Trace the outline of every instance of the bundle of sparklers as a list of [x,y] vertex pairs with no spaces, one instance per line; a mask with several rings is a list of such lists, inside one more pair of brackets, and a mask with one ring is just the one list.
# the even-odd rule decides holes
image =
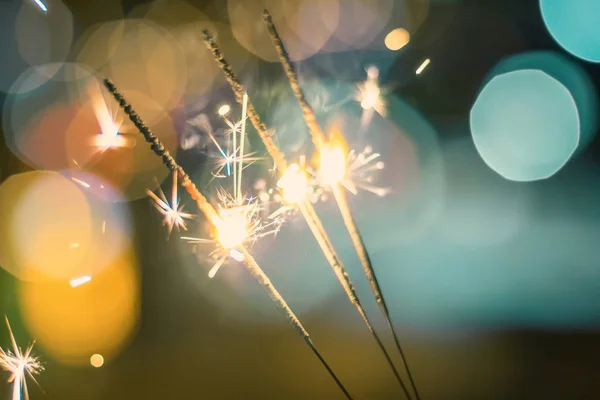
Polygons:
[[[216,207],[204,196],[183,169],[146,125],[110,80],[104,81],[106,87],[154,151],[173,174],[171,200],[160,189],[158,195],[148,189],[148,194],[154,201],[170,234],[173,229],[187,230],[187,221],[194,216],[184,211],[177,196],[178,182],[190,195],[213,228],[211,239],[181,237],[189,243],[215,245],[215,250],[210,254],[216,261],[209,273],[209,277],[213,277],[229,258],[241,263],[264,288],[271,299],[293,325],[348,399],[352,399],[351,394],[315,346],[309,334],[249,251],[249,245],[264,236],[276,233],[283,222],[282,214],[295,210],[300,212],[351,303],[356,307],[394,374],[406,397],[419,399],[419,395],[368,253],[348,203],[345,189],[355,192],[360,185],[350,178],[354,170],[375,170],[384,167],[377,154],[370,149],[360,153],[349,151],[339,128],[326,135],[318,123],[313,109],[306,99],[293,65],[269,13],[265,10],[262,15],[293,92],[299,104],[318,156],[318,165],[310,172],[303,162],[288,163],[284,154],[273,139],[273,132],[262,121],[242,85],[235,75],[209,31],[204,31],[204,40],[242,107],[242,118],[235,123],[228,119],[229,107],[223,107],[218,111],[229,127],[233,145],[231,151],[225,151],[209,131],[212,142],[223,156],[223,161],[215,175],[219,176],[225,168],[225,175],[233,177],[232,191],[219,188]],[[309,198],[311,186],[314,180],[324,189],[333,194],[363,270],[379,308],[387,323],[410,383],[406,384],[366,313],[349,276]],[[247,199],[242,192],[243,170],[256,159],[245,153],[246,119],[251,122],[267,150],[279,175],[277,185],[283,205],[265,218],[259,199]],[[26,374],[31,377],[43,370],[38,360],[31,356],[31,346],[23,353],[16,344],[11,330],[13,352],[0,351],[0,367],[10,372],[10,381],[14,383],[13,400],[21,399],[22,393],[27,398]],[[379,108],[379,92],[363,97],[363,108]],[[385,192],[372,190],[380,195]]]

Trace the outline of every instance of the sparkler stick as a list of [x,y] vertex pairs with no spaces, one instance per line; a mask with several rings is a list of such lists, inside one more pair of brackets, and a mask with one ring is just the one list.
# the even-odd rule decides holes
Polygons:
[[[366,247],[352,214],[343,188],[340,182],[333,182],[331,186],[345,225],[377,303],[387,323],[406,370],[417,400],[420,398],[402,347],[392,323],[391,318]],[[317,151],[325,151],[327,140],[317,121],[313,108],[308,102],[299,83],[294,67],[268,11],[264,9],[263,17],[277,53],[293,92],[299,104]]]
[[[412,398],[394,365],[388,353],[369,320],[359,299],[347,272],[327,235],[311,203],[304,199],[297,202],[298,208],[309,226],[323,253],[351,302],[355,305],[372,335],[376,341],[408,399]],[[285,174],[288,168],[285,157],[273,140],[271,135],[250,101],[248,99],[248,115],[251,121],[280,172]],[[219,47],[208,30],[203,30],[204,41],[223,72],[235,95],[237,102],[241,103],[246,92],[240,82],[236,77]],[[314,113],[310,112],[315,123]]]
[[[142,134],[147,142],[151,144],[151,148],[163,161],[167,168],[177,174],[181,180],[181,184],[196,202],[199,208],[213,225],[218,229],[222,221],[215,209],[200,192],[185,171],[175,161],[158,138],[154,135],[124,98],[110,79],[105,79],[104,84],[136,127]],[[352,400],[352,397],[331,368],[317,349],[309,335],[299,320],[252,256],[244,246],[240,244],[236,248],[245,255],[243,263],[250,274],[261,284],[277,307],[283,311],[287,319],[291,323],[327,370],[332,378],[348,399]]]

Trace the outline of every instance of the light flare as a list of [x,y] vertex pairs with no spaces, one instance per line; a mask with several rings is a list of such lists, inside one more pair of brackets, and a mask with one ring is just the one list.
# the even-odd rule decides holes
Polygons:
[[156,208],[163,217],[163,225],[168,226],[168,238],[174,229],[187,231],[187,226],[185,221],[194,218],[194,215],[189,213],[183,212],[183,206],[179,206],[179,201],[177,191],[177,174],[173,172],[172,185],[172,195],[171,202],[169,202],[161,188],[159,186],[159,197],[153,192],[148,189],[146,191],[153,201]]
[[346,175],[346,155],[342,146],[340,145],[332,145],[328,146],[324,146],[320,151],[319,176],[319,180],[326,185],[334,185],[342,182]]
[[83,285],[90,282],[92,279],[93,278],[89,275],[85,275],[83,276],[77,277],[71,280],[70,282],[70,286],[73,288],[75,288]]
[[45,13],[49,10],[42,0],[34,0],[35,3],[40,9],[42,11]]
[[359,102],[364,111],[362,117],[361,126],[364,128],[369,124],[373,116],[374,112],[376,112],[382,116],[386,116],[387,112],[387,105],[384,97],[388,90],[381,87],[379,81],[379,69],[373,65],[366,68],[367,75],[367,79],[357,85],[357,91],[355,100]]
[[135,147],[136,142],[134,138],[126,137],[120,134],[120,130],[123,124],[123,116],[112,116],[98,84],[94,81],[88,85],[88,94],[101,132],[93,137],[91,145],[102,152],[112,148],[131,148]]
[[212,279],[229,258],[239,262],[244,262],[244,254],[237,248],[246,245],[251,245],[261,238],[271,235],[275,235],[279,232],[284,221],[283,217],[275,217],[264,220],[260,219],[261,207],[257,198],[246,200],[246,204],[238,205],[232,195],[221,188],[217,193],[219,200],[218,220],[213,221],[215,229],[212,235],[213,239],[190,237],[180,237],[190,244],[211,244],[216,248],[207,255],[215,261],[207,276]]
[[296,163],[288,165],[288,168],[279,180],[277,184],[282,190],[282,196],[284,201],[290,205],[297,204],[305,200],[307,196],[309,186],[308,183],[308,177],[305,171]]

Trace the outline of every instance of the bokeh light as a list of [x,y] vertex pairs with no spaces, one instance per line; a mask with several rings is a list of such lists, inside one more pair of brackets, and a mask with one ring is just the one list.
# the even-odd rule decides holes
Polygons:
[[[183,50],[175,38],[165,29],[149,20],[124,20],[123,34],[120,40],[116,41],[116,46],[105,63],[100,69],[100,73],[110,78],[120,90],[139,92],[152,99],[160,108],[155,112],[159,113],[169,110],[179,103],[185,91],[187,80],[187,67]],[[152,118],[156,113],[147,117]],[[141,65],[143,70],[139,71]]]
[[595,0],[580,0],[576,2],[566,2],[559,0],[540,0],[540,7],[543,20],[549,32],[559,45],[572,54],[587,61],[596,62],[600,62],[600,28],[596,16],[600,14],[600,3]]
[[[60,0],[52,0],[52,12],[43,13],[33,1],[4,1],[0,3],[0,50],[3,60],[0,66],[0,91],[12,93],[17,93],[18,87],[12,86],[13,82],[29,67],[45,64],[54,63],[57,67],[54,72],[58,71],[58,64],[65,61],[71,47],[73,36],[73,22],[71,12]],[[48,71],[47,79],[52,75],[52,71]]]
[[98,354],[95,354],[90,357],[90,363],[93,367],[97,368],[101,368],[104,364],[104,358],[102,355]]
[[271,14],[274,22],[292,60],[297,61],[307,58],[321,50],[330,37],[338,22],[338,16],[339,0],[297,0],[282,2],[274,0],[263,0],[250,2],[239,0],[227,0],[228,10],[234,36],[248,51],[267,61],[277,61],[278,58],[265,25],[261,19],[262,10],[267,9]]
[[80,173],[70,173],[63,175],[53,172],[39,172],[35,171],[11,176],[0,187],[0,266],[21,280],[38,281],[57,279],[67,285],[72,280],[86,275],[93,276],[108,266],[130,241],[129,220],[127,210],[119,200],[121,196],[106,183],[91,175]]
[[385,38],[385,44],[387,48],[393,51],[399,50],[409,43],[410,39],[410,33],[403,28],[396,28],[388,33]]
[[597,108],[598,104],[598,96],[591,80],[583,68],[563,54],[547,51],[534,51],[507,57],[499,62],[488,75],[488,81],[498,75],[519,70],[530,69],[540,70],[551,76],[565,86],[573,97],[577,106],[580,122],[581,134],[577,152],[582,152],[594,137],[598,126]]
[[48,64],[31,68],[24,72],[13,84],[11,91],[18,94],[8,96],[4,105],[2,121],[4,135],[7,146],[21,161],[34,168],[58,170],[68,168],[73,165],[72,159],[76,158],[83,163],[87,162],[91,155],[90,148],[84,143],[85,131],[72,138],[72,154],[67,154],[66,147],[68,128],[85,102],[89,84],[97,80],[92,70],[79,64],[65,63],[63,64]]
[[[478,172],[483,164],[476,156],[471,144],[460,138],[444,144],[444,155],[450,176],[444,217],[437,220],[427,234],[410,243],[392,240],[385,246],[370,246],[371,256],[392,314],[403,326],[438,331],[443,334],[454,329],[525,327],[567,329],[594,325],[600,306],[593,300],[600,284],[600,273],[595,267],[600,259],[594,239],[599,233],[598,216],[595,209],[600,196],[600,190],[594,183],[600,176],[599,163],[589,160],[575,160],[553,178],[524,188],[521,183],[503,181],[501,177]],[[399,228],[382,226],[388,237],[395,238]],[[345,309],[340,306],[331,311],[333,316]],[[361,290],[368,290],[368,284],[361,281]],[[505,204],[500,202],[513,196],[517,198]],[[464,177],[454,175],[461,172],[467,173]],[[457,215],[460,206],[464,210]]]
[[84,365],[90,362],[90,354],[101,353],[104,359],[114,359],[135,333],[138,320],[140,302],[139,295],[139,280],[136,259],[128,248],[88,284],[73,288],[65,281],[49,281],[41,283],[23,283],[19,294],[23,317],[31,333],[37,338],[39,346],[43,348],[47,355],[62,363],[72,365]]
[[548,178],[561,169],[569,160],[578,147],[580,140],[580,127],[578,110],[572,95],[561,83],[544,72],[537,70],[522,70],[504,74],[494,78],[483,88],[471,110],[470,117],[471,132],[478,151],[488,166],[507,179],[518,181],[530,181]]

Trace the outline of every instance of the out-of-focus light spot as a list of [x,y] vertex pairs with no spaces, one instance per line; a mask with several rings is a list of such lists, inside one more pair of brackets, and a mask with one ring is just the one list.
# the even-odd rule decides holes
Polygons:
[[470,121],[472,136],[479,153],[489,167],[507,179],[518,181],[530,181],[548,178],[561,169],[577,149],[580,139],[579,117],[575,101],[570,93],[562,84],[545,73],[537,70],[523,70],[509,73],[495,77],[484,87],[471,110]]
[[44,12],[47,12],[48,10],[47,6],[44,4],[42,0],[34,0],[35,4]]
[[[87,139],[89,133],[82,129],[75,133],[72,126],[87,102],[86,86],[96,79],[91,69],[77,64],[65,63],[63,64],[49,64],[28,69],[12,86],[18,88],[13,91],[21,94],[8,96],[5,103],[2,121],[7,147],[26,164],[38,169],[58,170],[73,167],[73,159],[84,165],[92,158],[94,152]],[[40,87],[39,81],[44,82]]]
[[406,29],[402,28],[396,28],[387,34],[384,41],[386,46],[389,50],[395,51],[399,50],[409,43],[410,39],[410,34]]
[[102,355],[98,354],[93,354],[90,359],[90,363],[93,367],[98,368],[102,367],[104,364],[104,358]]
[[229,253],[230,257],[236,261],[241,262],[243,262],[245,258],[244,254],[240,251],[236,249],[231,249]]
[[307,195],[308,185],[308,178],[305,171],[300,168],[298,164],[294,163],[288,166],[288,168],[278,182],[278,186],[283,190],[283,197],[286,202],[290,204],[296,204],[305,200]]
[[226,104],[222,106],[218,109],[218,113],[220,116],[224,116],[227,115],[230,111],[230,106],[227,104]]
[[[0,221],[0,245],[5,253],[14,260],[14,264],[2,262],[2,266],[20,279],[38,279],[42,276],[68,279],[85,267],[84,262],[86,254],[95,245],[92,241],[92,219],[90,205],[85,196],[76,184],[57,173],[49,172],[30,172],[11,176],[0,188],[0,211],[3,215]],[[73,251],[72,245],[75,241],[78,245],[77,251]]]
[[556,0],[540,0],[540,8],[544,22],[549,32],[559,45],[572,54],[587,61],[596,62],[600,62],[600,24],[598,24],[597,16],[600,15],[600,2],[595,0],[562,1]]
[[338,25],[339,9],[339,0],[293,0],[282,2],[275,0],[259,0],[250,2],[242,0],[227,0],[229,18],[234,36],[240,44],[248,50],[264,60],[273,62],[278,60],[278,58],[267,30],[263,22],[258,23],[253,19],[247,16],[252,15],[260,16],[263,10],[267,9],[271,12],[273,20],[290,56],[293,61],[303,60],[320,51],[330,38],[333,30]]
[[81,286],[92,281],[92,277],[88,275],[83,275],[85,276],[78,277],[71,280],[70,283],[71,287],[74,288]]
[[[127,207],[119,193],[105,184],[105,189],[98,189],[98,182],[103,182],[91,174],[70,172],[66,176],[52,172],[29,172],[12,176],[0,186],[0,266],[20,279],[36,281],[52,278],[67,280],[84,275],[93,275],[107,266],[130,242],[130,225]],[[74,174],[90,185],[86,188],[76,184],[71,178]]]
[[573,97],[579,114],[581,135],[577,151],[579,153],[587,147],[594,137],[597,131],[598,123],[597,109],[598,105],[598,96],[592,82],[584,69],[570,58],[562,54],[548,51],[534,51],[507,57],[499,62],[488,75],[487,81],[498,75],[523,69],[540,70],[557,80],[567,88]]
[[430,63],[432,61],[428,58],[420,65],[416,71],[416,75],[420,75]]
[[118,23],[111,23],[103,25],[90,34],[91,36],[82,38],[77,47],[78,53],[77,60],[81,63],[85,63],[98,68],[100,73],[106,76],[110,76],[120,90],[137,91],[150,98],[159,106],[155,114],[146,114],[146,119],[151,119],[172,108],[180,101],[186,89],[187,79],[187,63],[183,50],[177,40],[164,28],[149,20],[137,19],[129,19]]
[[127,249],[106,268],[95,276],[94,280],[73,290],[62,281],[47,281],[43,283],[23,283],[19,293],[23,316],[28,328],[48,355],[62,363],[72,365],[83,365],[90,362],[90,355],[97,351],[106,359],[115,357],[128,342],[135,330],[139,314],[139,279],[136,260],[131,249]]
[[[32,0],[24,1],[0,1],[0,36],[2,40],[0,44],[0,52],[2,56],[2,62],[0,66],[0,91],[11,93],[19,93],[14,90],[22,90],[26,88],[13,86],[13,82],[29,67],[50,63],[60,64],[64,62],[69,52],[73,36],[73,19],[70,10],[59,0],[53,0],[52,13],[40,12],[40,7]],[[49,74],[40,78],[36,83],[39,87],[53,75]],[[52,72],[57,72],[57,68]]]

